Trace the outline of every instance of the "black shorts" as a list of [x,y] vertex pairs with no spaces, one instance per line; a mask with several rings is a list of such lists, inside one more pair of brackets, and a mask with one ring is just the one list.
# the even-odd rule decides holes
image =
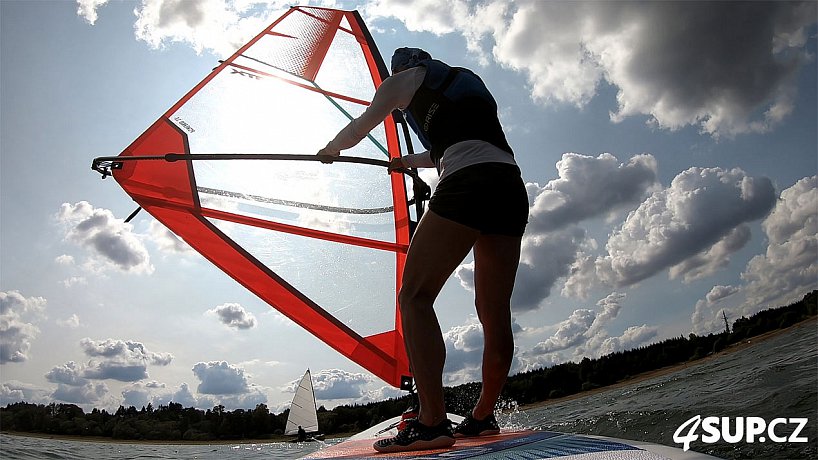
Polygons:
[[500,163],[480,163],[463,168],[444,178],[438,185],[429,202],[429,208],[440,216],[478,230],[483,234],[493,234],[513,236],[522,236],[527,223],[529,208],[527,192],[518,167],[512,164]]

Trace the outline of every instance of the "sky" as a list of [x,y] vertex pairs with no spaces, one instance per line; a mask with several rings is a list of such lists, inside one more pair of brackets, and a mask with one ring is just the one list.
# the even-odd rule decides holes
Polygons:
[[[723,331],[724,322],[795,301],[818,286],[818,144],[816,38],[818,15],[815,2],[592,2],[373,0],[313,4],[359,10],[386,59],[397,46],[420,46],[447,63],[471,68],[481,75],[498,101],[500,117],[528,188],[531,208],[513,300],[516,351],[512,373],[624,350],[674,337]],[[187,407],[253,408],[262,402],[275,412],[289,407],[294,385],[309,366],[320,406],[367,402],[400,395],[359,366],[342,357],[227,277],[146,213],[125,224],[135,205],[113,180],[102,181],[89,167],[93,157],[117,155],[223,59],[279,16],[286,2],[241,0],[0,1],[0,15],[0,402],[73,403],[85,409],[178,402]],[[452,385],[479,380],[482,332],[473,310],[473,266],[469,256],[448,281],[436,305],[448,351],[444,382]]]

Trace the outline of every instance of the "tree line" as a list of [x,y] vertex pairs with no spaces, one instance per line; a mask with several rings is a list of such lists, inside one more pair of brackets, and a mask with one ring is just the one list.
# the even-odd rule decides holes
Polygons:
[[[211,409],[183,408],[181,404],[172,402],[155,408],[150,404],[139,409],[120,406],[114,414],[94,408],[89,414],[75,404],[53,403],[47,405],[17,402],[0,409],[0,430],[58,435],[91,436],[125,440],[208,441],[216,440],[279,439],[285,427],[288,411],[272,414],[264,403],[251,410],[239,409],[227,411],[220,404]],[[799,301],[787,306],[763,311],[748,318],[741,317],[719,334],[681,336],[631,350],[613,353],[596,359],[585,358],[579,363],[570,362],[518,374],[509,378],[501,399],[522,405],[565,396],[609,385],[644,372],[698,359],[722,350],[730,345],[773,330],[785,328],[817,315],[818,291],[813,291]],[[323,406],[318,409],[318,420],[322,432],[329,435],[355,433],[400,414],[410,403],[409,395],[380,402],[339,406],[327,411]],[[480,383],[469,383],[445,389],[447,410],[464,415],[475,405],[480,389]]]

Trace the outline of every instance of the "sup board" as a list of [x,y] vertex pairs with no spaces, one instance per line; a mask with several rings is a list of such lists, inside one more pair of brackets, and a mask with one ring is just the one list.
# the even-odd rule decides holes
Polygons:
[[[687,451],[663,445],[598,436],[570,434],[546,431],[523,430],[519,431],[502,431],[498,435],[473,438],[458,438],[454,446],[450,448],[385,454],[376,452],[371,445],[377,439],[396,435],[396,426],[401,417],[395,417],[356,435],[339,444],[309,454],[305,459],[366,459],[379,460],[397,458],[422,460],[481,459],[533,460],[554,458],[564,460],[704,460],[717,458],[702,453]],[[449,414],[449,419],[455,422],[462,420],[460,416]]]

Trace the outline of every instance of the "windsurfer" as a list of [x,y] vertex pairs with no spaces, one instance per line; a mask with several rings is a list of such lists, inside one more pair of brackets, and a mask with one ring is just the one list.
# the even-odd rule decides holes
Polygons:
[[[338,133],[318,154],[326,157],[325,162],[357,144],[395,109],[401,110],[427,150],[422,153],[391,159],[390,169],[436,167],[441,178],[409,246],[399,298],[406,349],[415,379],[420,403],[419,416],[394,437],[376,442],[374,448],[382,453],[452,446],[455,436],[473,436],[499,432],[493,412],[510,368],[514,348],[511,324],[510,300],[520,256],[521,239],[528,218],[528,198],[519,170],[498,118],[496,102],[482,80],[468,69],[451,67],[418,48],[399,48],[392,57],[392,76],[382,82],[368,108]],[[446,346],[432,305],[445,282],[473,248],[474,255],[475,306],[484,332],[484,342],[481,395],[471,413],[453,432],[445,410],[442,381]]]

